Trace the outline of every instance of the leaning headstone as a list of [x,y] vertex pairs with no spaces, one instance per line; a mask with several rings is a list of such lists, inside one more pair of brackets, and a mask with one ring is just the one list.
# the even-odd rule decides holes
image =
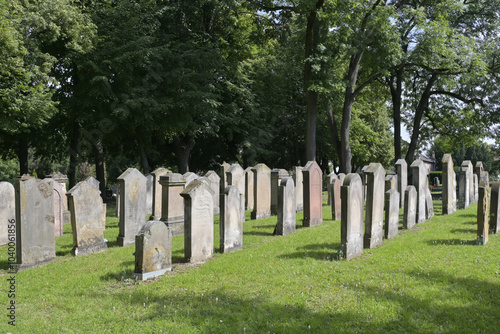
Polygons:
[[385,238],[389,239],[394,237],[398,235],[399,219],[399,194],[397,190],[390,188],[385,194],[385,223],[384,234]]
[[211,170],[206,173],[204,177],[208,179],[210,182],[210,186],[214,195],[213,194],[214,208],[214,215],[219,215],[220,213],[220,177],[215,171]]
[[162,187],[162,201],[161,220],[171,229],[173,236],[184,234],[184,201],[181,194],[185,187],[185,180],[181,174],[177,173],[170,173],[160,177],[160,184]]
[[426,219],[431,219],[434,215],[434,209],[433,205],[432,196],[430,189],[428,188],[426,191],[426,195],[425,199],[426,203],[425,207],[426,211]]
[[488,217],[489,213],[489,203],[488,188],[482,184],[479,188],[479,199],[477,207],[477,240],[479,245],[486,245],[488,241],[489,225],[488,227],[489,221]]
[[240,217],[241,213],[241,196],[237,187],[232,185],[228,185],[221,197],[220,231],[220,249],[222,253],[227,253],[242,249],[243,245],[243,224]]
[[135,243],[135,237],[146,221],[147,210],[146,205],[146,188],[147,182],[146,178],[141,172],[134,168],[128,168],[125,172],[120,175],[117,179],[120,184],[120,207],[119,230],[117,241],[119,246],[127,246]]
[[365,223],[364,246],[366,248],[374,248],[383,244],[384,208],[385,171],[383,166],[379,163],[370,163],[365,172],[367,183]]
[[453,214],[456,210],[456,201],[455,174],[453,168],[454,166],[451,154],[444,154],[442,161],[443,166],[442,177],[443,182],[442,189],[442,210],[443,214]]
[[[458,208],[463,209],[467,208],[471,203],[471,194],[470,190],[473,186],[471,179],[473,183],[473,176],[471,177],[472,173],[470,166],[472,166],[469,161],[464,161],[460,167],[459,176],[459,195]],[[474,190],[472,190],[472,198],[474,195]]]
[[135,264],[134,277],[141,280],[145,280],[159,276],[172,269],[172,231],[162,221],[147,221],[135,237]]
[[303,172],[303,167],[299,166],[295,166],[297,167],[294,167],[293,175],[293,179],[295,187],[296,197],[296,206],[297,212],[302,212],[303,210],[303,175],[302,170]]
[[341,210],[342,206],[341,201],[341,190],[342,182],[341,180],[336,178],[332,180],[332,183],[330,189],[332,193],[331,195],[331,199],[332,203],[331,206],[332,216],[332,220],[340,220],[341,218]]
[[363,197],[363,186],[361,178],[357,173],[351,173],[346,176],[343,184],[341,188],[342,207],[341,226],[341,249],[343,257],[349,260],[362,254],[363,252],[363,208],[364,204]]
[[146,212],[147,216],[152,214],[153,199],[153,185],[154,179],[153,175],[149,174],[147,175],[146,176]]
[[271,170],[264,164],[257,164],[252,170],[254,174],[254,208],[251,214],[251,219],[258,219],[265,218],[271,216]]
[[188,262],[194,263],[204,261],[212,257],[214,248],[214,236],[213,195],[208,180],[201,178],[191,182],[180,194],[184,199],[184,245],[185,257]]
[[0,246],[5,245],[9,243],[9,239],[8,226],[15,223],[16,216],[15,203],[15,188],[11,183],[7,182],[0,182]]
[[405,159],[398,159],[396,162],[397,184],[397,190],[400,194],[400,208],[404,208],[405,198],[405,193],[407,185],[408,180],[407,169],[407,164]]
[[245,169],[245,209],[248,210],[252,211],[253,210],[254,200],[254,179],[252,169],[253,168],[249,167]]
[[240,211],[241,211],[240,216],[241,221],[244,222],[245,220],[245,172],[243,168],[238,164],[233,164],[226,172],[227,186],[232,185],[237,187],[240,194],[240,202],[241,200]]
[[80,182],[71,189],[67,194],[69,201],[71,216],[71,223],[73,234],[73,244],[72,255],[77,256],[86,255],[107,250],[107,246],[104,240],[102,219],[103,213],[102,199],[100,195],[100,191],[86,180]]
[[271,172],[271,214],[273,215],[277,215],[278,195],[278,191],[282,179],[285,177],[289,176],[287,171],[284,169],[273,169]]
[[492,233],[498,233],[500,226],[500,182],[496,182],[492,184],[491,194],[490,217],[489,227]]
[[415,226],[416,222],[417,206],[417,193],[416,188],[412,185],[406,187],[404,210],[403,227],[405,229],[411,229]]
[[428,187],[427,186],[427,170],[424,163],[420,159],[416,159],[411,165],[412,171],[413,184],[417,191],[417,216],[416,214],[417,223],[425,222],[426,218],[425,211],[426,202],[425,200],[427,192]]
[[26,175],[17,180],[15,187],[16,195],[16,265],[19,270],[40,266],[54,261],[56,257],[55,244],[53,197],[53,181],[46,181],[33,178]]
[[277,220],[276,231],[275,235],[282,235],[284,236],[295,232],[296,228],[296,211],[295,192],[295,188],[292,177],[285,177],[281,179],[280,184],[278,191]]
[[47,182],[52,182],[53,186],[53,194],[52,199],[53,197],[54,219],[54,226],[55,236],[58,237],[63,235],[63,231],[64,215],[63,217],[64,207],[62,203],[67,202],[67,199],[62,197],[66,192],[60,183],[51,178],[45,178],[44,181]]
[[161,220],[162,193],[162,188],[160,182],[159,184],[160,177],[169,173],[167,169],[162,167],[155,170],[151,173],[153,178],[152,187],[152,212],[150,220]]
[[303,169],[303,183],[304,213],[303,226],[310,227],[318,225],[323,222],[322,211],[322,173],[320,168],[316,161],[309,161]]

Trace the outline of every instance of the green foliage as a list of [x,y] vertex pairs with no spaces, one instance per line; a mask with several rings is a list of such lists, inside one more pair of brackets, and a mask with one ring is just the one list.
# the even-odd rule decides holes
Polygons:
[[19,167],[17,162],[16,159],[0,159],[0,181],[6,181],[12,183],[13,185],[16,179],[17,179]]

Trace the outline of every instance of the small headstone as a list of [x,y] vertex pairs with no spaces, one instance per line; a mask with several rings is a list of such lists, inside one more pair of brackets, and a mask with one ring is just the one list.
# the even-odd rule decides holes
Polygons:
[[264,164],[257,164],[252,170],[254,174],[254,208],[251,214],[251,219],[258,219],[265,218],[271,216],[271,170]]
[[411,229],[415,226],[416,222],[417,202],[417,192],[414,186],[410,184],[406,189],[404,209],[403,228],[406,229]]
[[[68,180],[67,176],[61,173],[58,172],[47,177],[50,178],[54,180],[59,185],[55,185],[54,188],[55,189],[57,188],[60,193],[61,197],[62,211],[62,224],[69,224],[70,222],[70,215],[66,193],[67,193],[66,187],[66,183]],[[57,228],[57,221],[56,223],[56,230]],[[57,230],[56,233],[57,235]]]
[[284,169],[273,169],[271,172],[271,214],[273,215],[277,215],[278,195],[278,190],[282,179],[285,177],[289,176],[287,171]]
[[332,183],[330,188],[332,193],[331,195],[332,205],[331,203],[332,216],[332,220],[340,220],[341,218],[341,210],[342,206],[341,197],[341,191],[342,181],[339,179],[334,179],[333,178]]
[[427,186],[427,170],[424,163],[420,159],[416,159],[411,165],[412,170],[413,184],[417,191],[417,214],[416,218],[418,223],[425,222],[426,218],[425,211],[426,202],[425,200],[427,192],[428,187]]
[[[471,201],[474,201],[473,179],[471,167],[473,165],[468,161],[464,161],[460,167],[459,176],[459,195],[458,208],[463,209],[467,208],[471,203]],[[472,192],[469,190],[472,189]]]
[[242,249],[243,245],[243,224],[240,217],[241,213],[241,199],[239,191],[237,187],[232,185],[228,185],[221,197],[220,231],[220,249],[222,253],[227,253]]
[[490,217],[489,227],[491,232],[494,233],[498,233],[500,226],[500,182],[496,182],[492,184],[491,194]]
[[488,223],[489,225],[489,202],[488,189],[484,186],[479,186],[479,199],[477,207],[477,240],[479,245],[486,245],[488,241],[489,228]]
[[294,166],[293,179],[295,187],[296,197],[296,206],[297,212],[302,212],[303,210],[303,175],[302,170],[303,172],[303,167],[299,166],[296,166],[295,168]]
[[385,170],[383,166],[379,163],[370,163],[368,167],[365,171],[367,182],[366,206],[365,221],[364,248],[374,248],[383,244],[384,207],[385,172]]
[[292,177],[285,177],[281,179],[280,184],[278,191],[277,217],[276,234],[285,236],[289,234],[294,233],[296,229],[296,209],[295,192],[295,188]]
[[335,172],[332,172],[326,176],[326,182],[327,199],[327,205],[331,205],[332,203],[331,195],[332,193],[331,187],[334,179],[338,179],[337,174],[336,176]]
[[388,190],[393,189],[397,191],[397,176],[395,175],[386,175],[385,180],[385,192],[390,191]]
[[63,228],[64,218],[63,214],[64,210],[63,202],[67,202],[66,198],[61,198],[66,192],[60,183],[51,178],[45,178],[44,181],[47,182],[52,182],[53,186],[53,194],[52,199],[53,197],[54,219],[54,226],[55,236],[58,237],[63,235]]
[[191,182],[190,185],[183,190],[180,195],[184,198],[184,245],[185,257],[188,262],[194,263],[204,261],[212,257],[214,248],[214,228],[213,205],[213,194],[210,188],[209,182],[204,177]]
[[434,177],[433,182],[434,186],[439,186],[440,184],[439,177]]
[[145,280],[159,276],[172,269],[172,231],[162,221],[147,221],[135,237],[135,264],[134,277],[141,280]]
[[8,226],[15,223],[16,218],[15,201],[15,188],[11,183],[7,182],[0,182],[0,246],[5,245],[9,243],[9,230]]
[[469,205],[472,204],[476,202],[475,198],[474,189],[474,168],[471,161],[467,160],[462,162],[462,167],[467,167],[468,171],[467,175],[469,179]]
[[363,252],[363,208],[364,204],[363,197],[363,186],[361,178],[357,173],[351,173],[346,176],[343,184],[341,188],[342,207],[341,226],[341,246],[342,256],[349,260],[362,254]]
[[303,226],[310,227],[318,225],[323,222],[322,211],[322,173],[320,168],[316,161],[309,161],[303,169],[303,183],[304,213]]
[[404,208],[405,198],[405,193],[407,185],[408,180],[407,169],[407,164],[405,160],[406,159],[399,159],[396,161],[397,183],[397,190],[400,194],[400,208]]
[[214,208],[214,215],[219,215],[220,213],[220,177],[215,171],[211,170],[206,173],[204,177],[208,179],[210,182],[210,187],[214,195],[213,194]]
[[186,183],[185,186],[186,187],[194,180],[199,178],[200,176],[195,173],[191,172],[185,172],[187,173],[183,174],[183,178],[184,178]]
[[147,215],[151,215],[152,213],[153,199],[153,185],[154,179],[153,175],[149,174],[145,176],[146,178],[146,213]]
[[431,219],[434,215],[434,210],[432,196],[430,189],[427,189],[426,194],[425,200],[426,202],[425,208],[426,210],[426,219]]
[[253,210],[254,202],[254,178],[253,174],[252,169],[253,168],[249,167],[245,169],[245,206],[246,210],[250,210],[251,211]]
[[391,189],[385,192],[385,223],[384,234],[385,238],[389,239],[394,237],[398,235],[399,219],[399,194],[396,189]]
[[443,166],[442,177],[443,182],[442,189],[442,210],[443,214],[453,214],[456,210],[456,196],[455,173],[453,169],[454,166],[451,154],[444,154],[442,161]]
[[184,201],[180,194],[184,190],[185,184],[185,180],[181,174],[177,173],[170,173],[160,177],[160,184],[162,187],[162,208],[161,213],[162,215],[161,220],[171,229],[173,236],[184,234]]
[[240,218],[243,223],[245,220],[245,181],[245,172],[243,168],[238,164],[234,164],[226,170],[226,174],[227,186],[232,185],[237,187],[240,194],[240,199],[241,203],[240,208]]
[[160,177],[169,173],[167,169],[162,167],[155,170],[151,173],[153,178],[152,187],[152,214],[149,220],[161,220],[162,195],[162,188],[160,182],[159,184]]
[[120,218],[120,205],[121,201],[120,190],[120,186],[119,182],[116,186],[116,217]]

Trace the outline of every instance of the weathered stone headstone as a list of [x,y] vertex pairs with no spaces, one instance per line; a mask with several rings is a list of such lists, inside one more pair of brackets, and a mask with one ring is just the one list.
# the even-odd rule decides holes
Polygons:
[[489,226],[492,233],[498,233],[500,226],[500,182],[496,182],[492,184],[491,194],[490,217],[490,221]]
[[116,217],[120,218],[120,205],[121,201],[120,196],[121,191],[120,190],[120,186],[119,182],[116,186]]
[[407,185],[408,180],[407,169],[407,164],[405,159],[398,159],[396,162],[397,184],[397,190],[400,194],[400,208],[404,208],[405,198],[405,193]]
[[146,213],[147,215],[151,215],[152,213],[153,199],[153,185],[154,179],[153,175],[149,174],[145,176],[146,178]]
[[471,161],[467,160],[467,161],[462,162],[462,165],[466,164],[469,171],[468,175],[469,177],[469,204],[472,204],[477,202],[475,198],[474,189],[473,184],[474,186],[474,168]]
[[344,173],[340,173],[339,172],[338,177],[341,182],[341,186],[342,185],[345,179],[346,175]]
[[416,222],[417,208],[417,193],[416,188],[412,185],[406,187],[404,210],[403,227],[405,229],[411,229],[415,226]]
[[245,178],[245,172],[243,168],[238,164],[233,164],[226,172],[227,186],[232,185],[237,187],[240,194],[240,202],[241,200],[240,211],[241,211],[240,216],[241,221],[244,222],[245,220],[245,185],[246,187]]
[[200,176],[195,173],[191,172],[185,172],[187,173],[183,174],[183,179],[184,177],[186,184],[185,182],[185,187],[186,187],[194,180],[199,178]]
[[490,182],[489,181],[489,172],[485,171],[482,171],[480,177],[478,181],[479,186],[483,186],[489,189]]
[[475,166],[475,174],[477,175],[478,179],[480,178],[483,171],[484,171],[484,167],[482,162],[481,161],[477,161],[476,165]]
[[442,210],[443,214],[453,214],[456,210],[456,201],[455,174],[453,168],[454,166],[451,154],[444,154],[442,161],[443,166],[442,177],[443,182],[442,189]]
[[427,188],[426,193],[425,202],[426,200],[425,210],[426,208],[426,219],[431,219],[434,215],[434,210],[432,196],[431,192],[429,188]]
[[80,182],[67,193],[69,201],[71,216],[71,223],[73,234],[73,245],[72,254],[75,256],[86,255],[107,250],[107,246],[104,240],[102,219],[103,213],[102,199],[100,195],[100,191],[91,184],[88,179]]
[[392,188],[385,192],[385,223],[384,234],[385,238],[389,239],[394,237],[398,235],[399,219],[399,194],[396,190]]
[[152,214],[149,220],[161,220],[162,196],[162,188],[160,182],[159,184],[160,177],[169,173],[167,169],[162,167],[155,170],[151,173],[153,178],[152,187]]
[[181,194],[185,187],[185,180],[181,174],[177,173],[170,173],[160,177],[160,184],[162,187],[162,201],[161,220],[171,229],[173,236],[184,234],[184,201]]
[[117,179],[120,184],[120,207],[119,230],[117,241],[119,246],[127,246],[135,243],[135,237],[146,221],[147,210],[146,205],[146,190],[147,182],[146,178],[141,172],[134,168],[128,168],[125,172],[120,175]]
[[336,178],[332,180],[332,185],[331,183],[330,191],[332,192],[331,197],[332,204],[331,205],[332,216],[332,220],[340,220],[341,218],[341,211],[342,207],[341,196],[341,188],[342,184],[341,180]]
[[62,203],[67,202],[67,199],[62,197],[66,192],[60,183],[51,178],[45,178],[44,181],[47,182],[52,182],[53,186],[53,194],[52,199],[53,197],[54,219],[54,226],[55,236],[58,237],[63,235],[63,229],[64,215],[63,217],[64,207]]
[[218,174],[215,171],[211,170],[206,173],[204,177],[208,179],[210,182],[210,187],[214,195],[213,194],[214,206],[214,215],[219,215],[220,213],[220,178]]
[[278,191],[277,219],[276,232],[277,235],[282,235],[284,236],[295,232],[296,228],[296,209],[295,192],[295,188],[292,177],[285,177],[280,180],[280,185]]
[[245,206],[246,210],[250,210],[251,211],[253,210],[254,202],[254,179],[253,172],[251,167],[249,167],[245,169]]
[[428,183],[427,178],[427,170],[424,163],[420,159],[416,159],[411,165],[412,171],[413,184],[417,191],[417,216],[416,214],[417,223],[425,222],[426,218],[425,211],[426,202],[425,200],[427,192],[428,187],[427,186]]
[[316,161],[309,161],[303,169],[303,183],[304,213],[303,226],[310,227],[318,225],[323,222],[322,211],[322,173],[320,168]]
[[434,177],[433,181],[433,185],[435,186],[439,186],[440,184],[440,182],[439,177]]
[[254,174],[254,208],[251,214],[251,219],[258,219],[265,218],[271,216],[271,170],[264,164],[257,164],[252,170]]
[[[473,165],[468,161],[464,161],[460,167],[459,180],[459,195],[458,208],[463,209],[467,208],[473,200],[474,195],[473,184],[473,179],[471,167]],[[472,192],[469,190],[472,189]]]
[[367,182],[366,206],[365,221],[364,248],[374,248],[381,245],[383,242],[384,208],[385,171],[384,167],[379,163],[370,163],[368,167],[365,171]]
[[479,192],[478,194],[479,188],[479,180],[478,175],[474,174],[473,177],[473,185],[474,197],[474,201],[472,202],[477,202],[479,198]]
[[204,261],[212,257],[214,248],[214,228],[213,205],[213,195],[208,182],[204,177],[191,182],[180,194],[184,199],[184,243],[185,257],[188,262],[194,263]]
[[303,172],[303,167],[299,166],[295,166],[297,167],[294,167],[293,175],[293,179],[295,187],[296,199],[296,206],[297,212],[302,212],[303,210],[303,175],[302,170]]
[[9,242],[8,236],[9,236],[8,230],[8,226],[15,223],[16,216],[15,203],[15,188],[11,183],[7,182],[0,182],[0,246],[8,244]]
[[332,189],[331,189],[333,182],[334,179],[338,179],[337,174],[336,176],[335,172],[332,172],[326,176],[326,182],[327,198],[327,205],[331,205],[332,203],[331,195],[332,193]]
[[[100,200],[100,201],[102,209],[102,218],[101,218],[103,230],[106,226],[106,210],[107,206],[103,201],[101,195]],[[85,181],[88,183],[101,193],[100,188],[100,182],[96,179],[94,177],[90,176]],[[68,196],[68,200],[69,202],[69,198]]]
[[62,218],[63,216],[62,222],[64,226],[64,224],[68,224],[71,222],[70,218],[70,214],[68,206],[68,202],[66,194],[67,192],[66,187],[66,183],[68,180],[67,176],[59,172],[48,176],[48,178],[55,180],[58,184],[59,185],[54,187],[58,189],[59,189],[61,195],[62,203]]
[[219,193],[222,194],[224,190],[227,186],[226,171],[232,166],[224,161],[220,166],[219,177],[220,175],[220,189]]
[[362,180],[363,186],[363,199],[366,200],[367,190],[367,177],[366,170],[368,167],[368,165],[366,165],[361,169],[361,173],[360,175]]
[[19,270],[40,266],[54,261],[56,257],[55,246],[54,216],[53,203],[53,181],[46,181],[33,178],[29,176],[25,175],[18,180],[15,185],[16,197],[16,254],[17,260],[16,265]]
[[284,169],[275,169],[271,170],[271,214],[273,215],[277,215],[278,195],[279,187],[282,179],[285,177],[289,176],[287,171]]
[[172,231],[162,221],[147,221],[135,237],[135,264],[134,277],[141,280],[145,280],[159,276],[172,269]]
[[[385,180],[385,192],[390,191],[388,190],[393,189],[397,191],[397,176],[395,175],[386,175]],[[398,205],[399,207],[399,204]]]
[[243,224],[240,216],[241,214],[241,196],[238,188],[232,185],[228,185],[221,197],[220,231],[220,249],[222,253],[227,253],[242,249],[243,245]]
[[486,245],[488,241],[489,227],[489,218],[488,220],[489,212],[489,203],[488,188],[483,185],[479,186],[479,199],[477,207],[477,240],[479,245]]
[[341,226],[341,248],[343,257],[349,260],[362,254],[363,252],[363,208],[364,204],[363,197],[363,186],[361,178],[357,173],[351,173],[346,176],[343,184],[341,188],[342,207]]

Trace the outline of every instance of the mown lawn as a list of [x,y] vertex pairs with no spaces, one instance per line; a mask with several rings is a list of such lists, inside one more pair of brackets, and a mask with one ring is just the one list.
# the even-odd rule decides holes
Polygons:
[[[0,326],[0,332],[26,333],[347,333],[500,333],[500,240],[497,235],[491,235],[487,246],[476,246],[476,204],[449,216],[441,216],[440,202],[435,202],[437,216],[411,230],[400,230],[399,236],[351,261],[338,260],[336,255],[340,247],[340,221],[331,221],[330,206],[324,206],[324,224],[310,228],[298,228],[295,234],[284,237],[272,236],[277,217],[246,222],[244,226],[244,249],[230,254],[216,253],[213,259],[201,265],[194,266],[183,263],[183,236],[174,237],[173,248],[174,271],[160,278],[144,283],[131,279],[134,268],[134,246],[117,248],[118,218],[108,217],[105,236],[109,241],[109,251],[76,259],[71,256],[72,238],[70,226],[65,226],[64,236],[57,239],[57,260],[49,265],[16,273],[16,328],[7,325],[7,248],[0,246],[0,264],[2,279],[0,300],[4,314]],[[219,245],[218,222],[216,218],[215,246]],[[297,216],[300,226],[302,216],[300,212]]]

